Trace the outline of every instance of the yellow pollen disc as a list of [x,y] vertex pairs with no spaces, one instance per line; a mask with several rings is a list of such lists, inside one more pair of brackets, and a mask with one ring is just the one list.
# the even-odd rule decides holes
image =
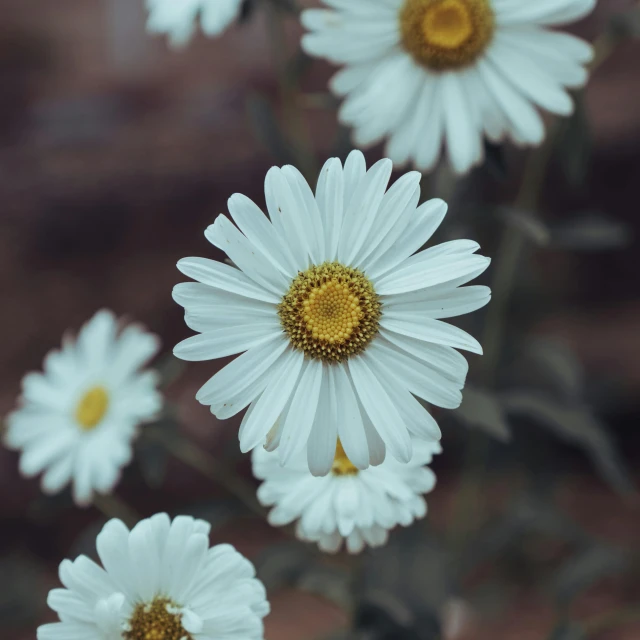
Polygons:
[[381,308],[381,304],[372,284],[361,271],[334,262],[313,266],[295,278],[279,306],[278,311],[281,322],[293,345],[303,351],[309,357],[329,362],[340,362],[363,351],[378,331]]
[[107,391],[102,386],[97,386],[88,390],[81,398],[77,406],[75,416],[80,428],[87,431],[91,430],[97,426],[103,418],[107,410],[109,403],[109,399]]
[[335,456],[331,471],[333,475],[341,476],[346,475],[353,475],[357,474],[359,470],[351,462],[347,456],[339,439],[338,438]]
[[123,640],[193,640],[192,636],[183,629],[180,614],[172,611],[176,609],[172,602],[167,598],[157,597],[150,603],[141,603],[136,606],[128,624],[128,630],[122,632]]
[[403,43],[407,51],[420,63],[428,68],[438,71],[462,68],[474,62],[485,50],[492,38],[495,25],[493,12],[489,0],[406,0],[400,14],[400,23]]

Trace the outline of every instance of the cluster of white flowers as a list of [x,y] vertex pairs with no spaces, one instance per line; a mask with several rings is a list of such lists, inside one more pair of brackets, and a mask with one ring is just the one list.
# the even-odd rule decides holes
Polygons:
[[[363,154],[356,150],[343,162],[333,157],[323,166],[314,190],[294,166],[272,167],[265,180],[266,211],[240,193],[228,200],[229,217],[220,214],[205,232],[206,239],[229,257],[229,264],[195,256],[178,262],[179,270],[194,281],[176,285],[173,295],[195,335],[177,344],[173,353],[182,360],[201,361],[238,355],[204,384],[195,397],[221,420],[246,410],[238,433],[241,452],[252,451],[253,473],[262,482],[257,495],[274,527],[296,522],[296,535],[330,553],[344,546],[352,553],[384,544],[391,528],[408,525],[428,512],[424,497],[436,484],[428,465],[440,450],[440,431],[427,406],[457,409],[469,366],[458,350],[483,353],[475,338],[444,320],[475,311],[490,302],[488,286],[465,286],[490,265],[472,240],[453,240],[424,249],[446,215],[447,204],[437,198],[421,203],[420,172],[410,171],[390,184],[393,165],[411,161],[421,172],[434,168],[444,147],[452,169],[461,174],[482,161],[485,137],[496,143],[509,136],[517,144],[538,145],[545,133],[538,107],[565,116],[574,108],[567,90],[585,84],[592,47],[576,37],[546,28],[577,20],[592,10],[596,0],[322,0],[329,8],[305,10],[301,19],[308,31],[301,43],[306,52],[344,66],[331,81],[331,90],[344,99],[338,118],[353,128],[355,144],[364,148],[386,139],[388,156],[367,169]],[[158,514],[129,530],[118,519],[107,523],[96,541],[103,568],[84,557],[62,563],[59,576],[65,588],[51,591],[49,602],[61,621],[38,629],[39,640],[87,638],[136,640],[142,638],[260,640],[269,605],[251,564],[227,544],[209,548],[208,525],[200,520]],[[26,477],[42,473],[42,490],[54,494],[70,484],[75,502],[83,506],[114,489],[123,466],[132,459],[132,444],[140,425],[154,419],[163,408],[156,372],[140,370],[160,349],[156,337],[133,325],[121,329],[113,313],[100,310],[80,331],[44,359],[44,372],[24,376],[21,406],[8,417],[5,444],[21,451],[20,470]],[[199,23],[204,33],[216,36],[240,15],[242,0],[147,0],[150,31],[167,34],[172,45],[186,45]]]

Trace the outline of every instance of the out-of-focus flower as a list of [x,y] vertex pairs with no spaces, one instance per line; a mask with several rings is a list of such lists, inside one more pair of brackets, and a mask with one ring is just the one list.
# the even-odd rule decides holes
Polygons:
[[117,320],[111,312],[103,310],[97,313],[81,330],[76,342],[64,338],[62,349],[50,352],[44,360],[44,373],[29,373],[23,378],[21,407],[9,415],[5,441],[8,447],[21,450],[20,469],[25,476],[33,476],[42,472],[42,490],[54,494],[72,482],[73,496],[78,505],[88,505],[94,492],[109,493],[118,481],[121,468],[131,460],[132,444],[139,424],[153,419],[162,407],[162,398],[157,389],[157,374],[152,371],[138,371],[157,351],[160,345],[157,337],[133,325],[126,327],[119,334]]
[[300,539],[316,542],[322,551],[337,552],[345,540],[349,553],[359,553],[367,544],[374,547],[386,544],[389,530],[398,525],[408,526],[416,519],[425,517],[427,506],[422,494],[429,492],[435,487],[436,476],[426,465],[430,463],[433,454],[441,451],[440,443],[417,440],[414,444],[412,459],[404,465],[389,457],[377,467],[359,470],[350,462],[339,440],[330,474],[323,477],[315,477],[310,474],[304,455],[298,454],[286,467],[281,465],[276,454],[259,447],[254,450],[252,456],[254,476],[264,481],[257,493],[262,505],[275,507],[269,513],[269,524],[280,526],[297,521],[296,532]]
[[508,136],[519,145],[539,145],[544,137],[544,123],[535,106],[560,115],[570,115],[574,104],[566,89],[584,86],[588,75],[584,65],[592,59],[592,47],[577,37],[545,28],[579,20],[593,9],[596,0],[323,0],[331,9],[309,9],[302,14],[303,24],[311,31],[301,41],[306,52],[346,66],[330,80],[333,92],[346,98],[339,112],[340,121],[353,127],[356,145],[364,148],[387,138],[387,155],[398,165],[411,161],[422,171],[431,170],[438,160],[444,143],[452,169],[461,174],[483,160],[483,136],[496,143]]
[[210,524],[183,515],[171,521],[166,514],[158,514],[138,523],[131,531],[118,519],[107,522],[97,538],[97,550],[104,569],[85,556],[79,556],[75,561],[65,560],[60,565],[60,579],[65,588],[51,590],[48,605],[59,614],[60,622],[44,625],[38,629],[37,640],[71,640],[89,638],[100,640],[220,640],[260,640],[263,636],[262,618],[270,611],[264,587],[256,578],[253,565],[230,545],[219,545],[209,548]]
[[436,422],[415,396],[443,408],[458,408],[468,368],[466,360],[455,348],[481,353],[480,344],[468,334],[440,320],[467,313],[486,305],[491,295],[485,286],[461,287],[487,269],[489,259],[474,254],[480,245],[470,240],[454,240],[417,253],[439,226],[448,208],[442,200],[431,200],[418,207],[420,174],[414,171],[401,177],[386,191],[392,170],[391,160],[383,159],[367,170],[362,152],[351,152],[344,167],[336,157],[322,168],[315,195],[301,174],[291,166],[269,170],[264,189],[270,221],[250,199],[237,193],[227,202],[233,222],[223,214],[204,233],[209,241],[227,254],[235,266],[201,258],[184,258],[177,267],[198,283],[183,283],[174,287],[174,300],[184,307],[187,326],[200,333],[176,345],[174,355],[185,360],[202,361],[243,353],[208,381],[195,396],[220,419],[229,418],[249,406],[238,435],[243,453],[262,445],[278,450],[281,463],[286,464],[305,448],[311,473],[324,476],[332,469],[338,436],[352,464],[360,470],[384,461],[386,449],[395,459],[408,463],[412,453],[410,433],[431,441],[441,437]]
[[193,35],[195,31],[198,18],[203,32],[209,36],[217,36],[229,26],[238,16],[241,10],[242,0],[146,0],[149,13],[147,27],[150,32],[166,34],[171,44],[177,48],[186,45]]

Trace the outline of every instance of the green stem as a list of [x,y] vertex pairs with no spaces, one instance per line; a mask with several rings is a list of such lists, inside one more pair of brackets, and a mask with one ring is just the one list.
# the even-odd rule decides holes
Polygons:
[[616,627],[626,624],[640,621],[640,608],[637,606],[629,608],[617,610],[596,616],[587,621],[584,625],[586,636],[595,638],[600,635]]
[[116,518],[121,520],[129,527],[133,526],[142,518],[139,514],[125,502],[114,493],[110,494],[94,494],[93,506],[100,511],[109,519]]
[[317,170],[312,141],[302,113],[298,107],[299,103],[298,89],[290,76],[288,69],[288,56],[286,46],[286,36],[281,9],[271,2],[267,2],[265,7],[267,15],[267,27],[275,69],[278,81],[282,111],[282,120],[287,132],[287,140],[294,154],[299,169],[308,181],[315,180],[317,176]]
[[266,518],[266,512],[257,500],[255,488],[251,483],[246,482],[232,469],[219,460],[186,439],[178,436],[169,435],[160,431],[149,432],[149,437],[153,438],[159,442],[175,457],[225,489],[240,500],[248,509],[262,519]]

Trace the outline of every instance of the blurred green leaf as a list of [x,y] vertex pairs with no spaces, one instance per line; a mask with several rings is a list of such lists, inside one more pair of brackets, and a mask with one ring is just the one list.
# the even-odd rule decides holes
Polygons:
[[295,0],[268,0],[271,4],[282,10],[287,13],[294,15],[298,15],[300,12],[300,8]]
[[271,545],[262,550],[254,562],[258,576],[268,590],[275,590],[283,587],[296,585],[312,564],[313,558],[311,548],[296,541],[289,541]]
[[264,95],[255,92],[247,100],[248,117],[259,139],[273,156],[278,164],[296,164],[295,151],[281,127],[272,105]]
[[574,95],[575,105],[574,112],[571,117],[565,120],[560,131],[557,144],[559,161],[566,178],[570,185],[577,186],[583,184],[586,178],[590,163],[592,150],[592,141],[588,117],[585,106],[584,91]]
[[444,608],[454,590],[454,575],[451,555],[434,536],[430,535],[421,526],[393,531],[386,546],[372,551],[366,555],[355,586],[357,604],[355,625],[360,633],[373,640],[435,640],[441,637],[441,618]]
[[505,157],[504,146],[500,144],[495,144],[485,140],[484,144],[485,150],[485,161],[484,166],[494,178],[501,181],[505,181],[508,176],[508,164]]
[[586,405],[566,406],[541,394],[527,390],[517,390],[502,394],[503,403],[509,413],[524,415],[547,428],[566,441],[580,446],[591,459],[605,481],[618,492],[628,494],[635,492],[634,483],[604,424],[599,421]]
[[148,486],[155,489],[160,488],[165,478],[169,456],[169,452],[160,439],[152,436],[156,433],[161,432],[165,434],[173,435],[179,431],[179,426],[176,420],[171,407],[166,407],[165,415],[159,420],[144,427],[141,436],[136,443],[136,451],[135,460],[140,472]]
[[239,23],[245,23],[251,18],[256,7],[256,0],[244,0],[242,4],[239,19]]
[[459,571],[461,576],[467,575],[479,565],[492,561],[505,553],[507,549],[515,545],[520,546],[523,537],[532,534],[552,537],[570,543],[579,544],[584,547],[592,543],[590,536],[575,522],[553,506],[539,497],[526,492],[518,495],[506,507],[502,516],[488,521],[465,547],[461,558]]
[[640,8],[635,7],[627,11],[613,15],[610,20],[610,27],[615,37],[620,38],[640,38]]
[[611,250],[626,247],[632,242],[633,236],[630,227],[623,222],[617,221],[595,212],[589,212],[581,217],[572,219],[554,227],[552,231],[552,243],[555,248],[578,251],[598,251]]
[[33,558],[19,552],[12,555],[0,557],[0,625],[1,629],[13,628],[30,624],[34,625],[39,618],[46,602],[46,593],[42,577],[42,570]]
[[582,398],[584,390],[584,374],[582,366],[575,354],[565,342],[553,338],[537,337],[527,341],[524,346],[525,356],[521,364],[528,374],[534,374],[536,379],[542,387],[551,391],[560,398],[566,400],[576,401]]
[[556,626],[548,638],[548,640],[587,640],[587,635],[582,627],[573,622],[562,622]]
[[513,209],[501,209],[501,216],[507,224],[513,226],[519,230],[538,246],[547,246],[550,242],[550,231],[543,221],[531,213],[525,211]]
[[627,562],[626,554],[621,550],[602,545],[598,545],[582,549],[563,564],[558,571],[552,586],[556,598],[561,605],[567,606],[578,594],[587,589],[605,577],[619,573],[625,569]]
[[[287,81],[293,86],[298,86],[302,78],[310,67],[314,59],[301,49],[299,49],[293,57],[288,62],[286,68]],[[332,94],[328,93],[325,95],[332,96]]]
[[302,572],[296,585],[300,589],[319,596],[329,601],[334,603],[345,610],[351,610],[352,606],[351,580],[351,576],[350,572],[343,568],[329,565],[322,565],[317,564],[310,565],[306,571]]
[[184,362],[178,359],[172,354],[166,354],[160,358],[154,367],[160,377],[160,387],[164,389],[181,376],[186,367]]
[[458,419],[469,426],[478,428],[498,440],[505,442],[510,440],[511,434],[504,410],[497,396],[491,391],[467,385],[464,390],[462,405],[452,413]]

